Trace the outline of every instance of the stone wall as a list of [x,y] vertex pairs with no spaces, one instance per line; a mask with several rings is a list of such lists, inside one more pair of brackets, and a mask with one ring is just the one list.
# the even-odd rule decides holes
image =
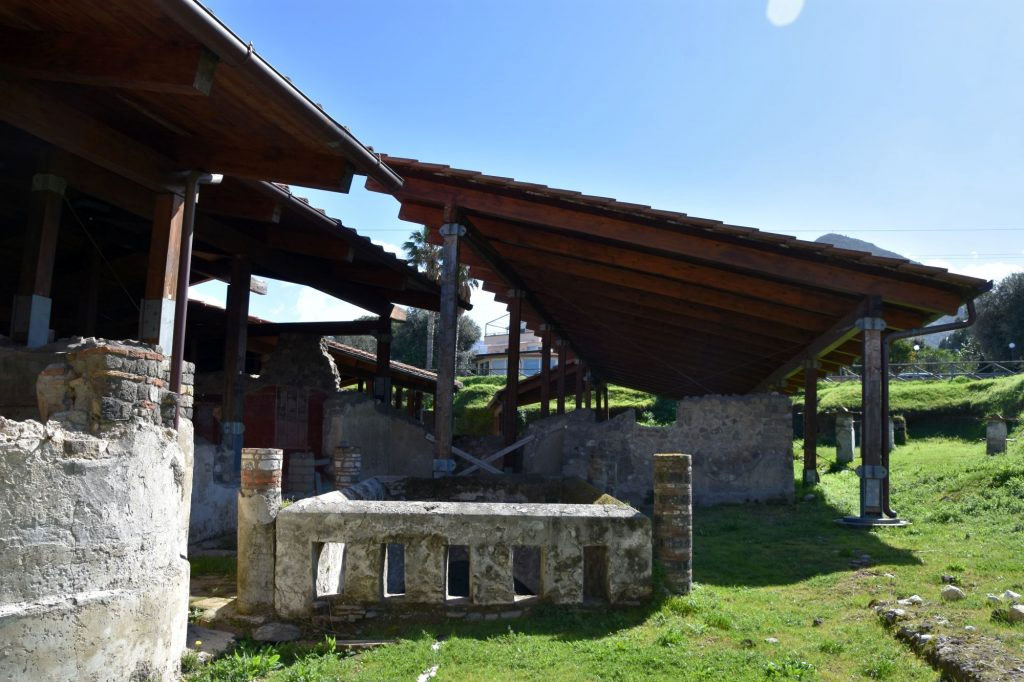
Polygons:
[[[630,507],[620,504],[572,504],[486,503],[348,500],[340,491],[293,503],[278,514],[275,580],[275,610],[284,617],[296,618],[312,616],[323,583],[333,584],[332,613],[345,608],[395,608],[443,609],[454,604],[509,609],[528,601],[573,605],[584,604],[590,576],[598,576],[598,599],[610,604],[636,603],[649,597],[651,569],[651,520]],[[515,552],[528,549],[538,557],[538,593],[525,600],[516,593],[514,574]],[[468,555],[468,596],[450,594],[450,560],[452,548],[464,548]],[[386,561],[385,546],[401,545],[403,588],[401,595],[387,595],[385,585],[392,583],[385,570],[400,562]],[[325,582],[318,578],[326,572],[321,558],[325,550],[333,578]],[[342,545],[340,567],[336,548]]]
[[605,422],[597,422],[593,411],[579,410],[532,423],[524,434],[536,437],[524,447],[524,472],[577,476],[644,511],[651,511],[653,500],[652,462],[655,452],[680,452],[692,455],[693,503],[698,506],[755,501],[789,501],[794,494],[792,431],[789,399],[777,393],[739,396],[707,396],[680,400],[675,423],[661,428],[637,425],[633,411],[627,411]]
[[230,460],[226,458],[217,446],[204,439],[197,436],[195,440],[195,447],[191,501],[191,511],[189,519],[189,545],[193,546],[226,538],[228,545],[233,544],[236,529],[238,484],[234,481],[226,482],[217,470],[218,467],[232,466]]
[[359,448],[361,455],[361,479],[379,475],[429,477],[433,476],[434,445],[426,439],[427,432],[422,424],[405,416],[403,411],[386,408],[365,394],[350,391],[339,393],[325,402],[323,446],[328,453],[343,443]]
[[41,350],[52,360],[39,378],[36,397],[47,422],[0,420],[0,576],[0,680],[176,680],[187,624],[189,566],[185,559],[192,467],[192,428],[186,418],[178,431],[163,426],[174,400],[165,389],[164,358],[144,345],[89,340],[74,342],[61,351],[52,346]]

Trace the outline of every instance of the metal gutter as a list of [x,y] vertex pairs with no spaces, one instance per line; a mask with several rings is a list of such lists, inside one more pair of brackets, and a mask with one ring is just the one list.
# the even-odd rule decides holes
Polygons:
[[220,60],[243,71],[263,85],[292,100],[312,125],[329,139],[328,146],[340,150],[352,161],[355,168],[394,190],[401,188],[403,182],[400,176],[383,162],[380,157],[364,145],[343,126],[339,124],[253,50],[251,43],[246,43],[204,6],[195,0],[155,0],[164,12],[198,40],[217,55]]

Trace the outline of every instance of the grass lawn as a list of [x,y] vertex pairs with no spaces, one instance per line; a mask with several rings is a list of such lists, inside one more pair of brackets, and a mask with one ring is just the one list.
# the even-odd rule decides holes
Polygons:
[[[1015,442],[1006,456],[986,457],[983,443],[948,439],[914,440],[893,454],[893,505],[913,526],[865,532],[838,527],[833,519],[856,511],[858,479],[851,470],[832,467],[832,448],[820,449],[822,481],[811,502],[803,499],[809,492],[799,487],[795,505],[725,506],[695,511],[694,574],[697,584],[691,596],[666,598],[640,609],[569,615],[552,610],[530,620],[480,623],[449,622],[394,628],[371,624],[359,637],[399,637],[399,643],[355,656],[284,648],[244,661],[215,663],[188,678],[193,681],[249,679],[230,675],[244,667],[268,680],[412,680],[436,664],[436,680],[717,680],[812,679],[936,680],[939,675],[886,632],[867,605],[874,599],[896,599],[918,593],[959,631],[967,623],[1001,639],[1007,648],[1024,658],[1024,626],[1011,626],[994,619],[985,592],[1024,591],[1024,441]],[[969,598],[949,605],[938,600],[942,574],[956,575]],[[869,568],[851,568],[849,562],[867,553],[872,559]]]

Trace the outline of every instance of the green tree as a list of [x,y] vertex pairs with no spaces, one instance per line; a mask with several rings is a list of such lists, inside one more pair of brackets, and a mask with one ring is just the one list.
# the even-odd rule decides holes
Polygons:
[[[392,360],[427,369],[426,342],[428,332],[436,335],[439,331],[429,324],[433,313],[421,309],[409,308],[406,322],[392,324],[392,335],[391,356]],[[481,336],[481,329],[469,316],[460,316],[459,321],[459,333],[457,337],[457,348],[456,369],[458,374],[465,374],[469,372],[473,356],[472,348]],[[372,336],[367,335],[335,337],[337,341],[376,354],[376,342]],[[376,319],[376,316],[365,316],[358,319]],[[436,355],[432,364],[436,366]],[[436,349],[436,343],[429,346]]]
[[1009,346],[1011,342],[1016,344],[1016,348],[1013,352],[1014,358],[1021,358],[1020,353],[1024,344],[1024,271],[1009,275],[999,282],[992,290],[977,299],[977,320],[972,330],[986,359],[991,360],[1008,360],[1011,353]]

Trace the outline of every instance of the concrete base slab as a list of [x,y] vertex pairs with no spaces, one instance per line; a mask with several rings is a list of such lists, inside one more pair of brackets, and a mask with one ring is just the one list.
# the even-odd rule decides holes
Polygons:
[[235,633],[207,628],[190,623],[187,628],[186,641],[187,648],[194,651],[207,653],[212,657],[217,657],[233,647],[236,639]]
[[838,524],[849,527],[854,528],[887,527],[902,527],[910,525],[910,522],[897,518],[875,517],[857,517],[849,516],[835,520]]

